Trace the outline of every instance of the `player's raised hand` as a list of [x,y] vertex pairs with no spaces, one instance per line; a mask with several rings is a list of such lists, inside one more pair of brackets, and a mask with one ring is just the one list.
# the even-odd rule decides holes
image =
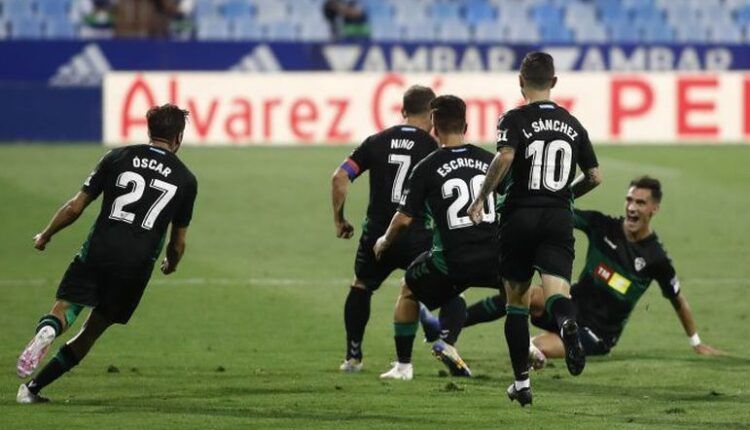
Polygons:
[[354,235],[354,228],[347,220],[343,220],[335,223],[336,230],[336,234],[338,238],[349,239]]
[[47,244],[50,242],[51,238],[50,238],[42,233],[37,233],[39,234],[35,235],[33,239],[34,243],[34,247],[38,250],[42,251],[45,250]]
[[176,266],[170,263],[169,259],[165,257],[163,260],[160,268],[163,274],[168,275],[175,272],[176,270]]
[[707,356],[723,356],[727,354],[725,351],[719,350],[712,347],[708,345],[702,343],[692,347],[697,354]]
[[383,253],[388,247],[389,245],[386,240],[386,236],[381,236],[376,242],[373,248],[373,251],[375,255],[376,260],[380,260]]
[[472,203],[468,209],[467,213],[471,220],[474,224],[478,224],[482,222],[484,207],[484,200],[477,198]]

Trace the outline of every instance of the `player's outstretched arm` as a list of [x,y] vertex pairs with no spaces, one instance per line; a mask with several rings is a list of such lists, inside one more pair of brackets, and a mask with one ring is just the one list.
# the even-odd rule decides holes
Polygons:
[[59,208],[49,223],[42,232],[38,233],[34,238],[34,247],[39,250],[44,250],[51,239],[56,233],[75,222],[80,216],[93,199],[90,195],[83,191],[79,192]]
[[490,165],[479,195],[477,195],[467,211],[470,218],[474,224],[479,224],[482,220],[485,202],[488,195],[494,191],[510,169],[515,155],[515,150],[509,146],[504,146],[497,152]]
[[583,172],[583,174],[575,179],[572,184],[572,192],[575,199],[579,198],[600,185],[602,181],[602,176],[598,167],[594,167]]
[[161,266],[161,271],[166,275],[170,274],[176,271],[177,266],[182,258],[184,254],[186,246],[186,241],[187,227],[176,227],[173,225],[171,229],[170,240],[166,249],[166,255]]
[[697,333],[692,313],[689,304],[683,295],[678,295],[670,300],[685,331],[690,340],[690,344],[697,354],[713,356],[726,354],[724,351],[718,350],[706,344],[702,343]]
[[373,248],[376,259],[379,260],[383,252],[390,247],[393,242],[400,232],[409,227],[413,219],[412,217],[401,212],[397,211],[394,215],[385,234],[377,240]]
[[333,210],[334,223],[337,237],[347,239],[351,238],[354,233],[354,228],[346,219],[344,215],[344,206],[348,190],[350,180],[347,172],[339,167],[334,173],[332,177],[331,188],[331,195]]

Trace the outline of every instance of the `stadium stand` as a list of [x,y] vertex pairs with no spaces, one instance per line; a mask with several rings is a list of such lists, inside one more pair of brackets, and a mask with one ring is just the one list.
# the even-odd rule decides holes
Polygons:
[[[658,43],[682,42],[703,43],[750,43],[750,0],[431,0],[361,0],[369,18],[372,39],[376,41],[410,41],[552,43],[624,43],[635,42]],[[187,6],[194,25],[193,37],[200,40],[222,40],[323,41],[331,37],[321,11],[324,0],[181,0]],[[80,29],[86,25],[80,14],[74,12],[80,4],[91,0],[0,0],[0,39],[71,38],[82,37]]]

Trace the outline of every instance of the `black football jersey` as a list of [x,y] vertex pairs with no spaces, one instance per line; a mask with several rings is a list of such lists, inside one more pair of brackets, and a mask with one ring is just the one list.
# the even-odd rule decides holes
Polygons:
[[370,187],[369,202],[367,213],[367,222],[370,227],[379,226],[378,231],[383,230],[387,227],[396,211],[403,194],[404,187],[414,167],[423,159],[437,148],[437,144],[434,138],[427,132],[416,127],[405,125],[400,125],[389,128],[366,139],[354,150],[341,166],[349,175],[350,180],[354,181],[362,173],[369,170],[369,183]]
[[85,260],[98,263],[129,266],[153,263],[160,253],[169,223],[177,227],[187,227],[190,223],[197,191],[197,182],[195,177],[174,153],[150,145],[135,145],[112,150],[105,155],[83,185],[82,190],[94,199],[103,194],[100,213],[79,256]]
[[520,207],[570,207],[573,197],[570,185],[575,177],[577,164],[583,171],[599,166],[587,132],[575,117],[563,108],[550,101],[530,103],[509,111],[499,119],[497,130],[497,149],[507,146],[515,148],[515,155],[509,175],[511,179],[504,191],[507,195],[505,202],[505,208]]
[[574,210],[574,226],[588,236],[589,243],[585,266],[572,292],[579,310],[579,316],[582,321],[598,334],[606,336],[616,341],[636,304],[648,288],[652,280],[656,280],[664,297],[673,299],[680,293],[680,285],[674,267],[663,246],[655,233],[638,242],[628,242],[622,227],[623,218],[614,218],[595,211]]
[[445,260],[447,273],[459,278],[468,277],[473,262],[495,258],[497,251],[495,244],[497,233],[494,194],[488,195],[482,222],[474,226],[467,213],[468,208],[475,197],[480,193],[488,168],[494,157],[492,153],[470,144],[456,147],[446,147],[435,151],[416,166],[410,179],[399,211],[412,217],[424,217],[432,219],[433,233],[433,260],[438,264]]

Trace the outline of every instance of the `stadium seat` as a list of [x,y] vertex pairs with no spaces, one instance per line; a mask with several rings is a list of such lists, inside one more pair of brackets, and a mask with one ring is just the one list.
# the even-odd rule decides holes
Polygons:
[[231,35],[231,30],[230,21],[220,16],[209,16],[211,17],[200,18],[197,22],[197,31],[196,35],[199,40],[216,40],[229,39]]
[[665,23],[664,25],[654,26],[648,26],[642,27],[642,33],[641,31],[642,41],[648,43],[669,43],[674,41],[675,35],[672,27]]
[[457,19],[442,21],[438,23],[437,33],[437,39],[441,41],[452,42],[468,42],[471,38],[470,29],[463,20]]
[[612,42],[623,43],[638,43],[640,40],[640,35],[638,29],[632,24],[626,21],[612,24],[609,28],[610,39]]
[[10,26],[12,37],[15,39],[37,39],[43,37],[42,23],[38,18],[31,16],[19,16],[15,15],[10,20]]
[[68,16],[70,11],[70,0],[37,0],[38,12],[42,15],[46,17]]
[[393,10],[392,6],[388,3],[377,1],[379,2],[371,2],[366,5],[366,10],[370,21],[391,21],[393,17]]
[[392,42],[402,40],[403,30],[404,30],[402,26],[395,24],[390,20],[387,24],[378,25],[374,22],[372,22],[371,31],[371,38],[373,41],[386,42]]
[[252,4],[245,0],[229,0],[222,5],[220,9],[227,18],[233,18],[245,16],[252,15],[254,11]]
[[315,41],[321,42],[329,40],[331,37],[330,30],[328,24],[324,22],[303,22],[300,27],[299,36],[300,40]]
[[50,16],[46,18],[44,26],[45,30],[44,34],[46,38],[59,39],[75,39],[78,35],[78,30],[76,24],[71,21],[67,16]]
[[741,7],[736,10],[735,14],[735,18],[737,22],[740,26],[744,26],[750,23],[750,5],[746,5]]
[[429,15],[436,21],[454,20],[458,20],[460,16],[460,6],[457,2],[439,1],[429,5],[428,10]]
[[572,29],[576,42],[581,43],[606,43],[608,40],[607,30],[601,25],[597,23],[591,23],[590,25],[584,26],[582,25]]
[[298,29],[297,24],[290,22],[277,22],[268,24],[267,29],[267,37],[271,40],[293,41],[298,39],[299,33]]
[[502,31],[502,25],[496,21],[486,21],[476,24],[474,27],[474,35],[473,39],[478,42],[496,42],[505,40],[505,36]]
[[466,23],[473,26],[483,22],[492,21],[496,20],[498,17],[495,9],[490,4],[483,0],[470,0],[464,7],[464,14]]
[[573,32],[563,25],[561,24],[556,26],[540,26],[540,36],[541,42],[548,43],[569,43],[574,40],[573,36]]
[[423,19],[425,20],[416,21],[403,25],[403,39],[407,41],[428,41],[436,39],[436,26],[433,20]]
[[408,1],[399,1],[392,3],[394,8],[394,18],[397,23],[408,24],[416,20],[427,20],[427,8],[425,3],[419,0],[410,0]]
[[7,21],[22,17],[27,18],[33,16],[32,2],[27,0],[0,0],[0,10],[2,10],[2,15]]
[[213,16],[218,13],[218,8],[216,4],[213,0],[196,0],[193,10],[194,16],[199,19]]
[[722,25],[721,21],[715,23],[709,27],[708,40],[709,42],[718,43],[741,43],[744,39],[742,31],[732,22],[727,17]]
[[265,26],[252,19],[246,18],[240,18],[232,21],[231,30],[232,28],[232,38],[236,40],[263,40],[266,36]]
[[261,0],[257,0],[254,2],[255,16],[260,23],[276,23],[288,21],[289,7],[288,3],[284,1],[273,1],[275,2]]

